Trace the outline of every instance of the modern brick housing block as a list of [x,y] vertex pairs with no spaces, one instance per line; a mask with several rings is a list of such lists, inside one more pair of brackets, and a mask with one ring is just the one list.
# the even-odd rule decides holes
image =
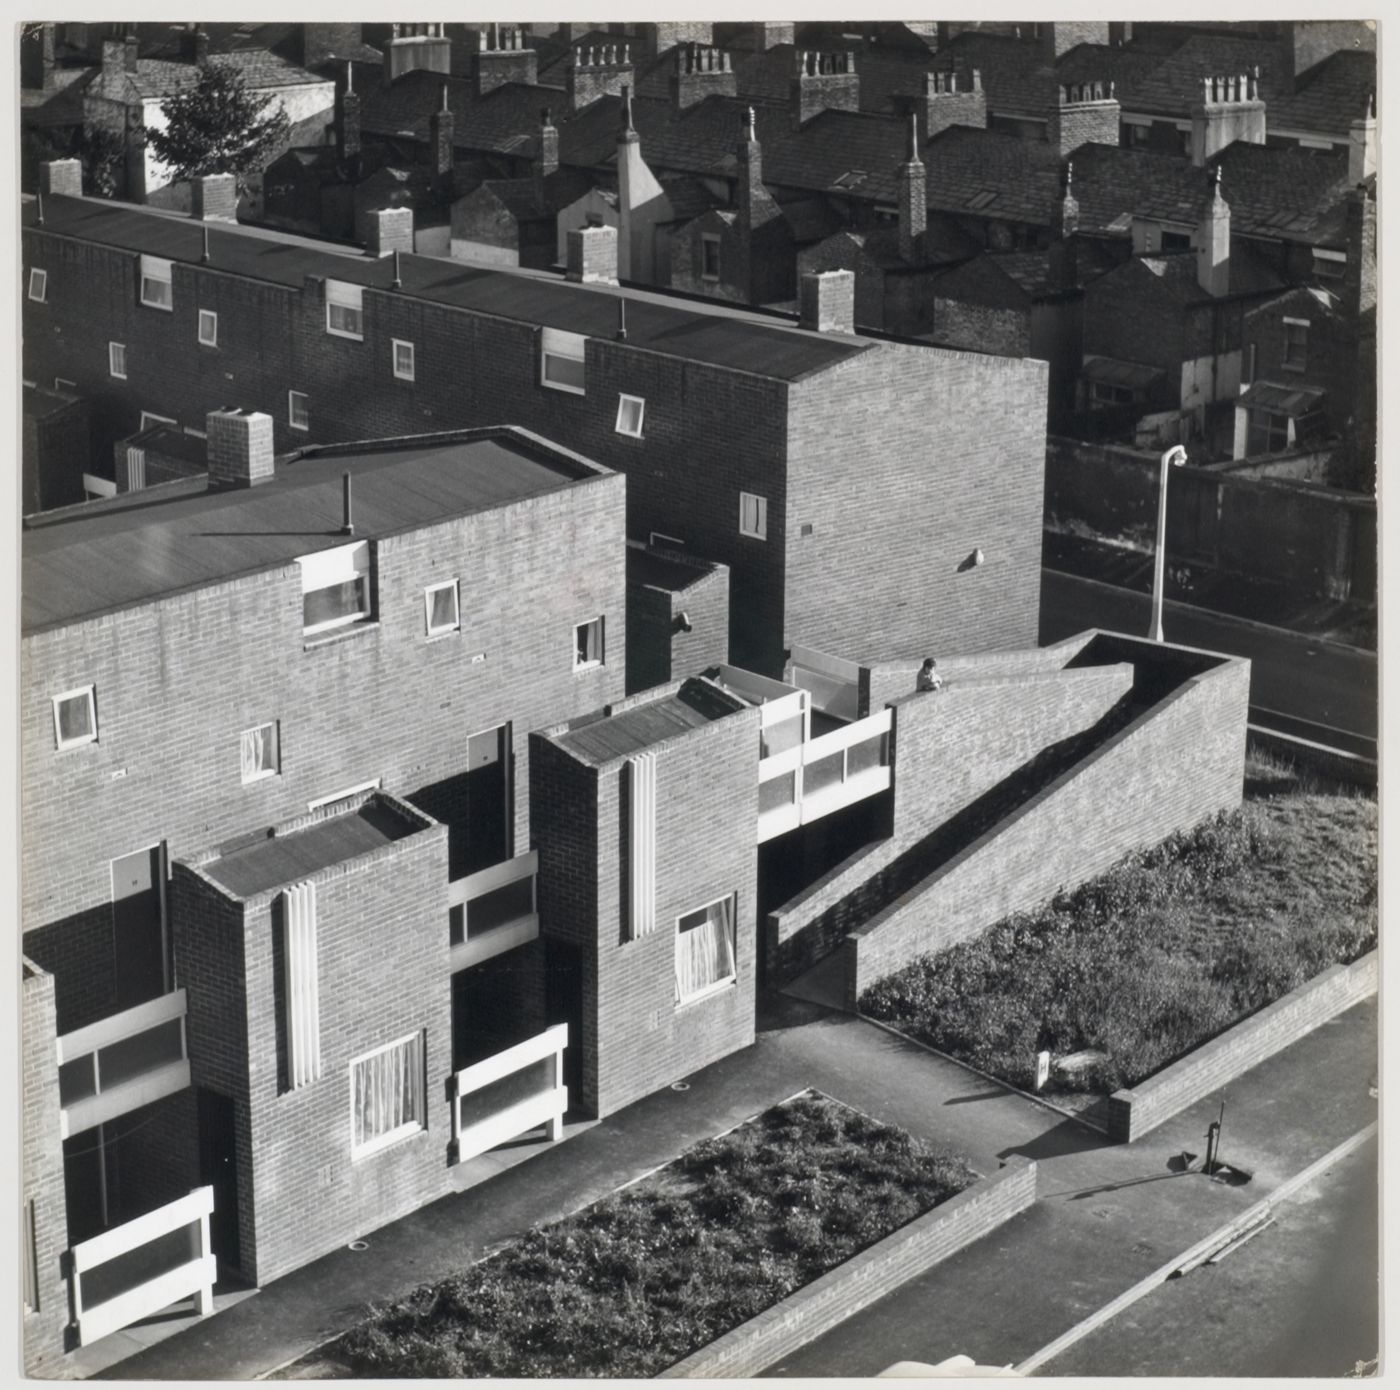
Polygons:
[[[192,428],[229,402],[272,416],[275,447],[493,424],[508,400],[514,421],[628,476],[627,533],[640,541],[659,531],[731,572],[730,656],[742,665],[776,676],[792,642],[839,649],[859,627],[858,610],[881,615],[878,656],[916,655],[934,634],[944,649],[976,650],[1032,643],[1037,621],[1045,369],[1041,363],[904,347],[851,334],[806,331],[735,310],[683,305],[650,294],[481,270],[457,270],[423,257],[373,258],[95,201],[47,197],[42,227],[25,206],[24,265],[48,271],[46,302],[25,302],[25,377],[65,377],[92,400],[94,434],[106,458],[114,439],[132,434],[144,409]],[[975,545],[992,557],[985,569],[959,574],[956,567]],[[916,568],[871,561],[892,543]],[[902,464],[912,440],[929,466],[911,470]]]

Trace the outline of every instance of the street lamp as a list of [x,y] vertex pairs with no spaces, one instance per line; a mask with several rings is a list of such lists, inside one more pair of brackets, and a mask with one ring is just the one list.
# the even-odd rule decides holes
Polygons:
[[1165,550],[1166,541],[1168,469],[1170,465],[1181,466],[1187,461],[1186,449],[1178,443],[1161,454],[1161,473],[1159,493],[1159,509],[1156,544],[1152,598],[1152,619],[1150,639],[1159,643],[1164,641],[1163,622]]

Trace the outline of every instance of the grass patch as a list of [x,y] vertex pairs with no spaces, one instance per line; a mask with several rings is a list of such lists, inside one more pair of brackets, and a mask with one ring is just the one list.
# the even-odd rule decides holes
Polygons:
[[386,1307],[325,1350],[352,1375],[385,1377],[651,1377],[969,1185],[977,1177],[959,1157],[932,1152],[902,1130],[881,1124],[813,1092],[766,1112],[725,1136],[698,1144],[662,1170],[561,1221],[531,1231],[515,1244],[455,1276]]
[[1316,778],[1272,757],[1254,755],[1246,766],[1246,805],[1122,861],[1102,875],[1036,911],[1007,918],[974,941],[926,956],[870,987],[860,998],[861,1011],[1018,1086],[1033,1085],[1034,1054],[1097,1051],[1105,1058],[1076,1077],[1054,1082],[1065,1090],[1108,1091],[1140,1082],[1180,1056],[1336,963],[1351,962],[1376,942],[1377,810],[1374,796]]

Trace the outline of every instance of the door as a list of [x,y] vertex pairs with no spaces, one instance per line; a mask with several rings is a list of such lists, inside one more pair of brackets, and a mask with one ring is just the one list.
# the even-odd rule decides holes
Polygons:
[[583,974],[580,948],[570,943],[546,938],[545,943],[546,971],[546,1011],[548,1024],[567,1023],[569,1032],[568,1044],[564,1054],[564,1076],[569,1095],[569,1112],[576,1114],[582,1109],[583,1057]]
[[233,1099],[200,1086],[197,1091],[197,1116],[199,1143],[199,1183],[213,1187],[214,1206],[210,1222],[210,1239],[213,1251],[222,1265],[236,1270],[240,1266],[239,1215],[235,1113]]
[[168,988],[167,941],[165,922],[164,844],[160,844],[111,861],[113,922],[114,972],[117,1010],[126,1009],[164,994]]

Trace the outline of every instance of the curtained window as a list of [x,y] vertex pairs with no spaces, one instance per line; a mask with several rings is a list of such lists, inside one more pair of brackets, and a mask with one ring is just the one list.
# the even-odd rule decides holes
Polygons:
[[700,997],[733,981],[736,977],[735,932],[736,897],[731,895],[696,911],[681,916],[677,921],[676,954],[676,1001],[682,1003]]
[[352,1157],[360,1157],[386,1147],[401,1138],[425,1128],[424,1034],[419,1032],[352,1061],[350,1068],[351,1085]]
[[278,743],[276,723],[268,723],[242,732],[240,743],[241,779],[245,783],[275,775],[278,771]]

